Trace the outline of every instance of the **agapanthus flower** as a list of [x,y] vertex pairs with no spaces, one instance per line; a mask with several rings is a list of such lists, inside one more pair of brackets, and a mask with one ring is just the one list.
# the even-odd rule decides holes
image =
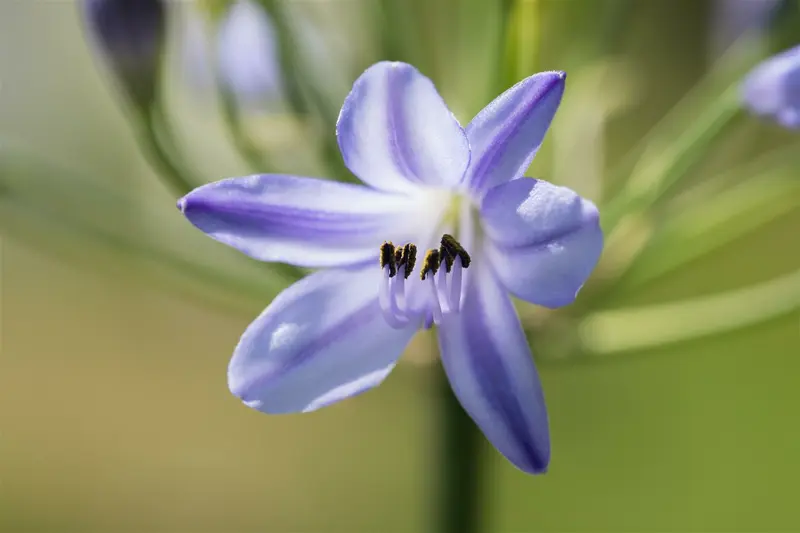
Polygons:
[[755,114],[771,118],[786,128],[796,129],[800,128],[800,44],[766,60],[753,69],[745,80],[742,90],[743,98],[746,106]]
[[163,0],[83,0],[80,5],[85,28],[99,55],[114,74],[121,88],[133,102],[140,106],[147,106],[153,101],[160,77],[161,56],[163,52],[167,19],[167,7]]
[[283,262],[303,267],[325,267],[285,289],[245,331],[230,362],[228,378],[231,391],[250,407],[266,413],[309,412],[376,387],[390,372],[413,335],[421,328],[436,326],[443,365],[458,400],[496,448],[517,467],[532,474],[546,471],[550,456],[549,428],[542,387],[510,295],[551,308],[571,303],[598,261],[604,243],[595,206],[567,188],[523,176],[538,149],[561,100],[565,85],[564,72],[544,72],[522,80],[488,105],[463,129],[429,80],[408,64],[383,62],[372,66],[356,81],[340,112],[336,133],[345,164],[365,184],[357,185],[286,175],[257,175],[227,179],[200,187],[177,202],[190,222],[213,238],[260,260]]

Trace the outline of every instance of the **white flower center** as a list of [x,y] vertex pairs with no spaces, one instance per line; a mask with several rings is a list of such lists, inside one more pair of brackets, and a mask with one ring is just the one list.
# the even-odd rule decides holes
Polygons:
[[[423,319],[426,327],[441,323],[445,316],[459,312],[461,308],[463,272],[471,264],[471,258],[464,246],[448,233],[443,233],[438,247],[427,251],[421,264],[419,282],[413,279],[408,280],[417,265],[417,246],[412,243],[396,246],[390,242],[385,242],[380,248],[380,264],[383,271],[379,289],[379,302],[382,313],[387,323],[393,328],[403,328],[413,321]],[[471,205],[458,196],[449,194],[447,207],[441,210],[441,216],[437,222],[437,228],[445,228],[451,231],[460,229],[467,239],[471,239]]]

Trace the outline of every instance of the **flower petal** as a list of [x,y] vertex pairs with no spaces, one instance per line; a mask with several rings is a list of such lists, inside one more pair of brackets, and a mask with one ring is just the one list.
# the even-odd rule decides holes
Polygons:
[[418,228],[430,223],[437,209],[413,197],[382,193],[365,187],[330,181],[281,175],[255,175],[246,177],[227,179],[200,187],[179,200],[178,205],[190,222],[213,238],[262,261],[277,261],[309,267],[355,264],[376,257],[378,248],[384,240],[409,241],[419,234]]
[[509,291],[519,298],[548,307],[559,307],[571,303],[597,263],[603,249],[603,235],[596,206],[569,189],[531,178],[524,178],[500,185],[490,190],[483,199],[481,207],[483,226],[489,241],[486,246],[496,273]]
[[282,292],[246,330],[235,350],[228,372],[229,386],[232,392],[249,406],[265,413],[283,413],[312,411],[375,387],[389,374],[419,324],[395,331],[386,324],[379,310],[377,291],[381,270],[376,264],[356,270],[323,270],[304,278]]
[[365,183],[382,190],[403,192],[413,189],[414,185],[453,186],[459,183],[469,163],[469,146],[463,130],[438,93],[432,82],[410,65],[396,62],[380,62],[367,69],[357,80],[343,105],[337,124],[337,136],[341,152],[348,168]]
[[546,471],[550,457],[550,446],[548,421],[541,383],[517,315],[505,290],[491,272],[488,265],[475,264],[476,269],[465,295],[461,312],[446,317],[439,328],[439,341],[443,364],[453,389],[461,404],[495,447],[518,468],[529,473],[542,473]]
[[521,177],[527,169],[541,144],[559,105],[564,91],[566,74],[560,71],[538,73],[521,81],[506,91],[483,109],[467,126],[466,131],[472,153],[472,160],[464,180],[470,189],[479,195],[496,185]]
[[747,77],[742,87],[742,95],[746,106],[755,114],[771,117],[784,127],[794,129],[800,128],[800,46],[796,46],[766,60],[756,67]]

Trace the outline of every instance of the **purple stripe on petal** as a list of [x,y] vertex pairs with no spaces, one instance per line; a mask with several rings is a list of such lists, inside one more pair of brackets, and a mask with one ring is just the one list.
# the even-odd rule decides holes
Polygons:
[[295,346],[293,357],[282,361],[270,368],[268,372],[253,375],[246,378],[238,385],[236,395],[245,401],[257,397],[260,389],[300,368],[326,347],[347,338],[356,330],[369,323],[371,318],[381,313],[377,300],[369,300],[365,304],[346,315],[337,323],[309,338]]
[[389,134],[390,151],[394,164],[409,181],[420,182],[418,165],[411,150],[412,143],[410,139],[405,117],[408,111],[404,107],[408,104],[403,97],[403,88],[409,84],[411,76],[415,74],[414,70],[394,68],[386,71],[389,94],[387,100],[387,126]]
[[376,189],[406,193],[414,191],[420,183],[438,187],[454,187],[459,184],[468,166],[470,157],[469,145],[463,130],[438,93],[433,83],[410,65],[394,62],[381,62],[367,69],[356,81],[344,103],[337,122],[337,137],[344,161],[350,170],[363,181]]
[[445,317],[439,329],[439,340],[443,363],[454,392],[464,408],[496,448],[517,467],[529,473],[541,473],[546,472],[550,457],[549,428],[543,393],[527,342],[510,299],[485,263],[476,262],[475,271],[467,288],[461,313]]
[[436,209],[415,197],[387,194],[364,187],[323,180],[280,175],[256,175],[229,179],[203,186],[191,192],[178,202],[178,206],[190,222],[213,238],[260,260],[277,261],[308,267],[333,266],[354,264],[376,257],[378,248],[385,239],[400,242],[412,241],[437,217]]
[[375,387],[387,376],[420,324],[413,324],[402,330],[389,328],[378,308],[377,287],[383,273],[373,264],[353,270],[324,270],[311,275],[285,289],[246,330],[236,348],[228,370],[229,388],[251,408],[270,413],[304,412],[317,409]]
[[470,189],[479,195],[495,185],[521,177],[527,169],[540,146],[559,105],[564,91],[566,74],[559,71],[540,73],[525,79],[506,91],[487,106],[473,119],[466,129],[472,153],[472,161],[464,179]]
[[[542,473],[547,470],[550,454],[543,453],[529,436],[530,429],[529,423],[519,397],[510,389],[511,371],[503,362],[501,354],[496,353],[497,349],[484,330],[468,327],[465,331],[466,341],[470,349],[464,354],[468,359],[467,363],[473,367],[475,374],[480,376],[478,383],[480,392],[490,409],[499,417],[521,449],[523,455],[529,459],[524,470]],[[539,401],[544,402],[543,395]],[[486,356],[494,352],[493,356]]]

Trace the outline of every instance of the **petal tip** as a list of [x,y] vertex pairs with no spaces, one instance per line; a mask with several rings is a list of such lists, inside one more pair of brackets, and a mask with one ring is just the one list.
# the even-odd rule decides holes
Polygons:
[[176,202],[176,208],[177,206],[178,210],[185,214],[187,205],[187,197],[185,196],[181,198]]

